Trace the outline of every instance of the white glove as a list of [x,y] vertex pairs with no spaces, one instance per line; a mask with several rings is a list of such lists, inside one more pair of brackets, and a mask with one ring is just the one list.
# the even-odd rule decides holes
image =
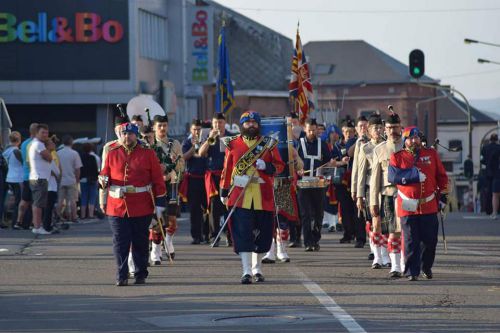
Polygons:
[[159,221],[162,216],[162,214],[165,210],[165,207],[160,206],[156,206],[155,209],[156,215]]
[[266,164],[262,159],[258,159],[256,162],[256,166],[257,170],[265,170],[266,168]]
[[426,175],[420,171],[419,172],[419,180],[421,183],[425,181],[426,179]]
[[223,205],[227,205],[228,199],[228,197],[220,197],[220,199]]

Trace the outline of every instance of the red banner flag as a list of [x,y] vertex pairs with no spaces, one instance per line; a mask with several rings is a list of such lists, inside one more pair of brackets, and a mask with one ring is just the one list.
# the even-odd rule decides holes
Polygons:
[[304,50],[303,50],[298,29],[297,28],[296,44],[292,60],[291,73],[291,79],[289,85],[289,93],[292,106],[292,112],[298,114],[300,122],[302,125],[308,117],[310,112],[314,110],[314,104],[313,102],[314,98],[312,85],[310,77],[309,68]]

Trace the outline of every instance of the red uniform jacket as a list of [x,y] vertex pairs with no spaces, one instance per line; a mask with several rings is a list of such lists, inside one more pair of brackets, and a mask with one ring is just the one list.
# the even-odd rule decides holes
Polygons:
[[[232,183],[232,173],[235,166],[238,161],[249,149],[249,148],[240,135],[229,143],[225,153],[224,168],[222,172],[220,186],[221,190],[230,190]],[[265,170],[258,170],[255,175],[255,177],[259,176],[264,182],[260,184],[261,195],[262,199],[262,209],[266,211],[275,211],[273,187],[274,187],[274,175],[270,175],[265,172]],[[260,158],[266,162],[266,164],[271,163],[275,166],[275,174],[279,174],[283,171],[285,164],[282,160],[277,147],[275,147],[270,151],[265,152]],[[244,188],[239,187],[234,187],[229,196],[228,206],[234,206],[239,195]],[[237,204],[237,207],[241,207],[243,202],[242,198]]]
[[130,217],[136,217],[145,216],[153,214],[155,205],[154,198],[161,197],[166,195],[166,189],[160,164],[155,152],[151,149],[145,148],[138,144],[129,153],[122,145],[112,148],[109,152],[105,160],[103,168],[99,175],[105,175],[109,177],[109,186],[124,186],[131,185],[137,187],[143,187],[151,184],[152,192],[130,193],[124,193],[123,198],[112,198],[108,192],[107,199],[106,214],[110,216],[118,216],[122,217],[126,214]]
[[398,216],[419,215],[437,213],[439,196],[441,192],[447,192],[448,178],[445,170],[436,150],[428,148],[421,148],[415,161],[415,155],[407,150],[402,150],[392,155],[390,159],[390,165],[403,169],[417,167],[421,172],[425,174],[426,178],[423,183],[417,183],[402,185],[397,185],[398,190],[407,197],[413,199],[426,199],[434,193],[435,197],[432,201],[419,203],[417,211],[413,212],[407,211],[402,209],[402,199],[399,194],[397,198],[397,210]]

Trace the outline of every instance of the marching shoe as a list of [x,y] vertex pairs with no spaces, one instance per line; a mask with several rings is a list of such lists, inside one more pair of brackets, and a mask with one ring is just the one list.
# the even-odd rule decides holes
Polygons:
[[391,268],[392,266],[393,265],[389,262],[390,263],[383,264],[382,267],[385,268]]
[[368,256],[368,260],[373,260],[374,258],[374,253],[370,253]]
[[377,263],[373,263],[375,264],[372,264],[371,268],[374,269],[380,269],[383,267],[379,264]]
[[313,249],[316,253],[317,252],[320,250],[320,245],[316,243],[313,247]]
[[252,276],[249,274],[244,274],[241,278],[241,284],[251,284],[252,282]]
[[407,276],[408,281],[418,281],[418,276]]
[[329,224],[327,223],[323,223],[322,226],[322,228],[328,228],[329,226]]
[[351,239],[346,237],[344,237],[340,239],[339,242],[342,243],[351,243]]
[[146,283],[146,279],[144,278],[135,278],[135,280],[134,284],[137,285],[144,284]]
[[263,264],[274,264],[275,262],[276,261],[269,258],[263,258],[262,261]]
[[356,241],[355,245],[353,246],[356,248],[364,248],[365,244],[365,242],[361,241]]
[[201,243],[200,239],[193,239],[193,242],[192,240],[191,245],[199,245]]
[[279,259],[281,263],[289,263],[290,262],[290,258],[288,257],[280,259]]
[[175,252],[171,252],[173,253],[170,253],[170,257],[173,261],[175,258]]
[[336,231],[336,227],[335,226],[331,226],[329,227],[328,228],[328,232],[331,233]]
[[119,280],[116,282],[116,286],[127,286],[128,284],[128,280]]
[[315,249],[311,246],[306,246],[305,251],[306,252],[313,252],[314,250]]
[[423,270],[422,272],[422,276],[427,279],[432,279],[433,277],[432,271],[430,270]]
[[154,261],[154,265],[156,266],[161,265],[161,261]]
[[389,273],[390,278],[397,279],[397,278],[401,278],[402,274],[400,272],[396,271],[393,271]]
[[265,280],[264,276],[260,273],[258,273],[254,275],[254,281],[258,283],[262,282],[266,281]]

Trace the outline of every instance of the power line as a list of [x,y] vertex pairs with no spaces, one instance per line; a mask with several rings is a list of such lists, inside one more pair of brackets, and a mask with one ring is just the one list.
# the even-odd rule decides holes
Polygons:
[[443,76],[439,78],[441,79],[445,79],[461,77],[478,75],[491,74],[497,73],[500,72],[500,69],[496,69],[496,70],[485,71],[481,72],[472,72],[459,74],[453,75]]
[[282,12],[305,13],[318,13],[341,14],[380,14],[385,13],[389,14],[408,13],[439,13],[462,12],[475,12],[492,11],[496,11],[500,10],[500,8],[460,8],[438,9],[429,9],[407,10],[325,10],[313,10],[297,9],[275,8],[259,8],[237,7],[231,7],[232,9],[237,10],[243,10],[261,12]]

